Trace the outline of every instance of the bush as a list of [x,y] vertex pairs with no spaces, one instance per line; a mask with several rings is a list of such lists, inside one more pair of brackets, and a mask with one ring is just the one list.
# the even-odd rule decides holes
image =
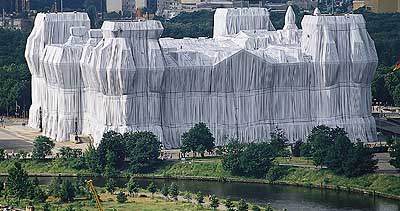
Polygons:
[[230,171],[234,175],[261,178],[265,177],[266,173],[272,165],[274,159],[278,152],[279,151],[273,148],[272,144],[268,143],[259,143],[241,144],[236,140],[232,140],[226,147],[226,152],[222,159],[222,164],[224,169]]
[[152,198],[154,194],[157,190],[157,188],[153,182],[151,182],[147,188],[147,190],[152,194]]
[[118,203],[125,203],[127,201],[127,197],[124,192],[119,192],[116,198]]
[[289,167],[288,166],[284,166],[274,165],[274,166],[270,168],[266,176],[266,179],[272,182],[278,180],[282,178],[288,174]]
[[116,188],[116,183],[114,179],[112,178],[108,178],[105,185],[106,189],[109,193],[113,194]]
[[198,204],[201,205],[203,202],[204,204],[204,197],[203,193],[199,191],[196,195],[196,197],[195,197]]
[[373,159],[373,154],[372,150],[365,146],[360,142],[354,144],[351,142],[343,128],[331,128],[322,125],[314,128],[308,138],[309,145],[310,143],[313,160],[316,165],[324,165],[335,173],[340,175],[344,175],[350,177],[360,176],[367,173],[372,173],[376,168],[377,161]]
[[246,200],[241,199],[241,201],[240,199],[237,207],[237,211],[247,211],[248,209],[248,204],[244,201]]
[[51,155],[52,152],[51,152],[55,145],[55,143],[47,137],[43,136],[39,136],[35,138],[34,143],[32,155],[32,159],[35,160],[44,160],[46,156]]
[[214,195],[213,194],[210,198],[210,207],[214,209],[215,210],[217,209],[219,205],[219,201],[217,197]]
[[177,199],[178,194],[179,194],[177,185],[174,183],[172,183],[169,189],[169,193],[174,200],[178,200]]

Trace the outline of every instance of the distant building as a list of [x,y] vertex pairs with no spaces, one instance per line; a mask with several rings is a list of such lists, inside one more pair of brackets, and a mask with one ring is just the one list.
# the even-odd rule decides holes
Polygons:
[[400,0],[355,0],[357,1],[353,1],[353,10],[355,10],[357,9],[365,6],[367,9],[375,13],[391,13],[400,12]]
[[[135,6],[135,0],[106,0],[106,3],[107,13],[117,12],[118,14],[119,12],[123,13],[127,11],[133,11]],[[143,0],[145,1],[147,0]]]

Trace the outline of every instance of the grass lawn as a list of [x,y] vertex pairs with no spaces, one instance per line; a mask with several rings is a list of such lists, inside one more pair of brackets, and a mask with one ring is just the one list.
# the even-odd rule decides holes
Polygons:
[[[37,162],[30,160],[22,160],[24,161],[19,161],[22,165],[23,168],[29,173],[51,173],[58,174],[56,173],[69,174],[86,174],[91,173],[87,170],[78,170],[71,168],[67,165],[64,162],[55,160],[53,161]],[[7,173],[7,170],[12,166],[15,161],[16,160],[6,160],[0,162],[0,173]]]

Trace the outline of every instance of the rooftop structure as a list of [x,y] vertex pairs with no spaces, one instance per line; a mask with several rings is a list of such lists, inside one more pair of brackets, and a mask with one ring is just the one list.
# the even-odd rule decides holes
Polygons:
[[44,134],[60,141],[68,140],[71,134],[92,134],[97,145],[104,131],[113,130],[121,132],[143,130],[153,131],[167,148],[179,147],[182,134],[196,123],[204,122],[210,127],[218,145],[225,144],[228,137],[236,137],[245,142],[264,140],[277,128],[283,129],[290,141],[305,140],[313,127],[321,124],[345,128],[352,140],[372,141],[376,139],[375,121],[371,114],[371,83],[378,61],[374,43],[367,32],[363,15],[325,16],[316,10],[313,15],[305,15],[302,21],[302,30],[296,27],[294,11],[289,7],[285,19],[285,27],[281,30],[276,30],[270,21],[268,10],[263,8],[218,9],[214,15],[214,38],[160,38],[164,28],[160,22],[154,20],[137,22],[117,21],[105,21],[100,31],[90,29],[88,15],[80,13],[39,14],[27,43],[26,57],[32,74],[32,106],[30,110],[29,126],[39,128],[42,118]]

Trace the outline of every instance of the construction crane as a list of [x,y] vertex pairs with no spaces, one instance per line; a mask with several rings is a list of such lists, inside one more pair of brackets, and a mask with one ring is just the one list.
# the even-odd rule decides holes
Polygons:
[[96,203],[98,207],[99,211],[104,211],[101,205],[100,200],[98,196],[92,180],[88,180],[86,181],[89,188],[96,201]]

